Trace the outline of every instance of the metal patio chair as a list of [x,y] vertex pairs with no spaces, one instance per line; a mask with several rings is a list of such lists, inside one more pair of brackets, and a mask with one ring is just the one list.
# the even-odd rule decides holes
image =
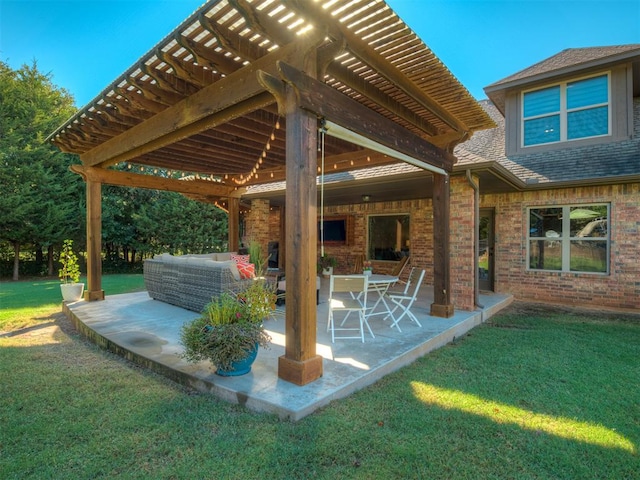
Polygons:
[[[366,319],[366,308],[368,284],[366,275],[332,275],[330,278],[329,301],[329,313],[328,318],[327,331],[331,331],[332,344],[336,338],[342,339],[352,339],[359,338],[364,344],[364,328],[365,324],[373,339],[375,337]],[[349,316],[353,312],[357,313],[358,319],[358,327],[351,326],[347,327],[344,326]],[[340,324],[340,326],[336,326],[335,313],[344,313],[345,315]],[[341,335],[336,337],[336,332],[359,332],[358,336],[351,336]]]
[[[401,331],[398,324],[404,316],[409,316],[417,325],[421,327],[420,323],[415,316],[410,310],[416,299],[420,287],[423,281],[425,274],[425,270],[413,268],[404,293],[394,294],[388,294],[389,300],[395,305],[391,311],[390,315],[393,321],[391,327],[397,327],[399,331]],[[395,312],[399,310],[400,315],[396,317]]]

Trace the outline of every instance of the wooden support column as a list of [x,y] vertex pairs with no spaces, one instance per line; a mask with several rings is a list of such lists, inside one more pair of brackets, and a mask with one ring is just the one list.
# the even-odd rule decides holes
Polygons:
[[433,220],[434,226],[433,230],[434,260],[434,301],[431,305],[430,315],[447,318],[453,316],[454,310],[451,300],[450,263],[450,194],[449,175],[434,174],[433,197]]
[[316,304],[317,208],[317,188],[316,184],[317,168],[317,120],[315,116],[299,108],[294,88],[288,85],[285,89],[284,109],[286,113],[286,169],[287,187],[285,204],[288,224],[285,235],[286,253],[286,336],[285,355],[279,357],[278,374],[280,378],[298,385],[304,385],[317,379],[323,375],[322,357],[316,354],[317,308]]
[[239,212],[240,202],[239,198],[233,197],[228,197],[228,251],[233,252],[237,252],[239,247]]
[[84,297],[85,301],[89,301],[104,300],[104,291],[101,286],[102,265],[101,252],[101,185],[100,181],[87,176],[86,181],[86,212],[87,216],[86,229],[87,253],[87,288],[84,293]]
[[279,234],[279,258],[278,269],[284,269],[286,265],[286,260],[285,262],[286,254],[286,207],[282,206],[280,209]]

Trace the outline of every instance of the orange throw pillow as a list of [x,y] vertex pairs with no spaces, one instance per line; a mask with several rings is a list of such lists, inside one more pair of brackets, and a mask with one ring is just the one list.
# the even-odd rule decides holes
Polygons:
[[238,271],[239,271],[241,279],[247,279],[255,277],[255,265],[247,262],[237,262]]

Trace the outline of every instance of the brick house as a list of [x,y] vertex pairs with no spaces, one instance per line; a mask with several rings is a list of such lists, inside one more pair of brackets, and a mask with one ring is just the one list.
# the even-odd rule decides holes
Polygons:
[[[473,310],[480,290],[514,294],[516,298],[591,307],[640,309],[640,79],[640,45],[568,49],[485,88],[490,100],[480,102],[498,127],[474,133],[472,138],[454,148],[458,161],[450,178],[450,246],[452,298],[456,309]],[[411,255],[411,265],[427,269],[426,283],[433,284],[434,249],[430,174],[405,163],[326,175],[323,180],[325,221],[335,221],[339,229],[325,246],[327,254],[339,260],[338,272],[351,271],[359,254],[373,261],[376,271],[389,271],[401,255]],[[245,219],[245,234],[266,243],[278,241],[286,226],[282,214],[284,183],[251,187],[243,197],[252,206]],[[261,220],[268,214],[269,223]]]
[[[400,257],[409,255],[413,266],[426,268],[433,291],[432,316],[453,317],[455,308],[474,310],[480,287],[551,300],[579,299],[581,303],[638,308],[637,238],[640,172],[632,120],[632,97],[638,97],[639,46],[595,50],[591,57],[570,56],[488,87],[490,98],[507,120],[505,153],[491,140],[501,132],[487,113],[415,33],[402,22],[383,1],[273,2],[261,3],[208,1],[47,138],[62,151],[79,155],[80,163],[71,168],[86,182],[87,256],[87,301],[102,301],[102,184],[169,190],[225,207],[229,213],[228,250],[237,251],[241,234],[259,241],[267,254],[270,243],[279,242],[279,263],[287,257],[286,353],[278,359],[278,376],[300,386],[322,377],[322,357],[316,352],[316,226],[319,214],[325,220],[327,254],[339,257],[338,272],[355,269],[355,258],[368,257],[379,272],[394,268]],[[575,78],[590,103],[549,113],[547,85],[557,84],[561,100]],[[634,154],[611,161],[583,153],[627,146]],[[524,144],[520,138],[518,94],[522,89],[527,109]],[[560,116],[561,140],[530,133],[538,127],[552,132],[554,115]],[[583,211],[578,238],[565,237],[573,227],[571,204]],[[589,273],[576,272],[572,263],[574,247],[579,247],[581,260],[589,260]],[[553,153],[564,174],[572,169],[578,173],[570,177],[554,176],[546,166]],[[569,134],[582,137],[567,142],[563,117],[579,118]],[[240,213],[249,201],[251,207],[241,232]],[[319,202],[314,180],[323,171]],[[581,163],[606,165],[605,169],[587,168]],[[572,287],[570,296],[556,293]]]

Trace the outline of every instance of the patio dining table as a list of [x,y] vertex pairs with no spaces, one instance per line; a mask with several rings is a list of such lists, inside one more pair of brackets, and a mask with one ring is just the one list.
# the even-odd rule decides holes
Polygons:
[[[391,316],[391,310],[385,298],[385,295],[389,288],[399,280],[397,276],[381,274],[371,274],[368,279],[368,291],[378,293],[375,302],[366,315],[367,318],[378,315]],[[382,302],[384,308],[380,311],[375,311]]]

